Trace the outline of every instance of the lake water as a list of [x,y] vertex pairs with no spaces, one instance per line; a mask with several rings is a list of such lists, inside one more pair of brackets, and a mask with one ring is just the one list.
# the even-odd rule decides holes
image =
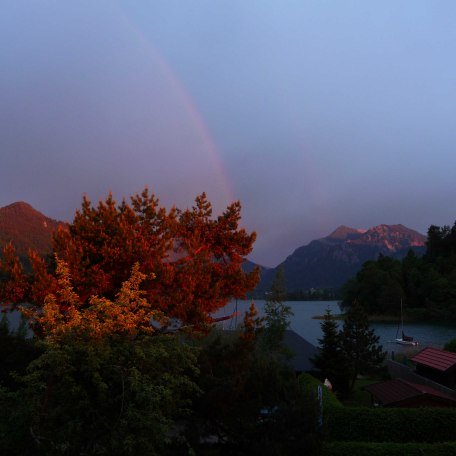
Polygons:
[[[419,343],[419,347],[414,347],[399,345],[394,342],[398,325],[397,323],[379,322],[370,324],[379,337],[384,349],[389,352],[415,352],[419,349],[428,346],[442,348],[444,344],[456,336],[456,324],[450,324],[446,325],[433,323],[407,323],[404,329],[407,335],[413,336]],[[333,314],[340,314],[338,301],[291,301],[285,303],[291,307],[293,314],[290,323],[290,328],[315,345],[318,345],[318,339],[322,337],[321,325],[322,321],[311,318],[317,315],[323,315],[328,307]],[[221,324],[226,329],[234,329],[236,324],[241,325],[244,313],[250,305],[250,301],[243,301],[239,300],[237,305],[238,316]],[[236,309],[236,303],[233,301],[224,308],[217,312],[215,316],[231,315]],[[21,318],[17,312],[8,314],[12,328],[16,328]],[[256,300],[255,305],[260,315],[263,315],[265,301]]]
[[[419,347],[413,347],[396,344],[395,341],[398,323],[380,322],[370,324],[379,337],[384,349],[389,352],[415,352],[419,349],[429,346],[440,348],[451,339],[456,337],[456,324],[450,324],[446,325],[433,323],[407,323],[404,329],[405,333],[414,337],[419,343]],[[293,314],[290,323],[290,328],[315,345],[318,345],[318,339],[322,337],[321,325],[322,321],[311,318],[317,315],[324,315],[326,308],[330,309],[333,315],[341,313],[337,301],[290,301],[285,303],[292,308]],[[250,301],[238,301],[238,312],[237,323],[241,325],[244,313],[250,305]],[[222,310],[218,312],[217,316],[232,314],[236,308],[236,302],[231,302]],[[255,299],[255,305],[260,315],[263,315],[265,301]],[[224,322],[225,329],[234,328],[236,322],[235,319]],[[340,325],[344,324],[340,320]]]

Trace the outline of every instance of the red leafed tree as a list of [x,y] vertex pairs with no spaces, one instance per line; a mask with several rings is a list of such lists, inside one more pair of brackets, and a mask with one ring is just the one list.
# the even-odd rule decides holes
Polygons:
[[[241,266],[245,258],[251,251],[256,235],[239,227],[241,205],[238,201],[229,205],[223,214],[212,218],[212,208],[204,193],[196,198],[194,207],[183,211],[173,208],[168,211],[159,205],[159,200],[146,189],[132,198],[130,204],[125,201],[118,205],[111,195],[94,207],[86,196],[69,227],[59,227],[52,240],[54,256],[66,264],[71,281],[82,307],[88,306],[90,297],[99,296],[114,300],[118,295],[123,283],[129,279],[134,265],[138,262],[141,273],[147,278],[142,282],[142,288],[151,307],[161,311],[167,316],[179,318],[187,325],[208,322],[211,313],[223,306],[233,297],[241,298],[258,283],[258,270],[245,274]],[[34,253],[29,253],[33,273],[25,275],[9,252],[7,260],[3,262],[4,278],[2,290],[7,290],[9,294],[0,296],[0,301],[16,303],[26,302],[37,309],[43,307],[46,294],[58,294],[58,284],[55,261],[49,261],[47,265]]]
[[15,248],[12,243],[7,243],[3,250],[3,256],[0,261],[0,275],[1,279],[0,284],[0,301],[2,304],[7,306],[13,303],[23,300],[27,293],[29,286],[26,275],[20,262]]

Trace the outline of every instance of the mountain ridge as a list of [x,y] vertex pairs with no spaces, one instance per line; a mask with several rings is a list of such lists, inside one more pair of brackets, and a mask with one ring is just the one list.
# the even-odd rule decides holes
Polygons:
[[345,239],[350,236],[353,235],[357,235],[366,231],[368,230],[366,230],[358,229],[349,227],[344,225],[341,225],[338,227],[325,238],[340,239]]
[[[337,289],[347,280],[355,275],[365,261],[376,259],[380,254],[401,258],[411,249],[419,254],[424,253],[426,236],[401,224],[391,225],[381,224],[368,229],[354,228],[341,225],[328,235],[312,241],[306,245],[298,247],[276,268],[270,268],[259,265],[262,279],[255,292],[260,293],[268,290],[278,267],[284,266],[288,292],[293,292],[314,288]],[[19,255],[25,259],[30,248],[44,256],[51,253],[51,234],[61,225],[65,227],[65,223],[49,218],[24,201],[19,201],[0,208],[0,250],[9,242],[13,242]],[[256,265],[247,259],[242,267],[249,273]]]
[[256,292],[263,292],[268,290],[278,267],[283,266],[285,270],[286,285],[289,292],[296,292],[313,288],[336,289],[357,273],[365,261],[377,259],[380,254],[400,258],[404,257],[411,248],[418,254],[424,254],[426,237],[420,233],[401,224],[391,225],[382,224],[366,229],[353,228],[342,225],[325,237],[313,240],[309,244],[299,247],[280,264],[275,268],[263,271],[261,282],[257,288]]
[[26,257],[29,249],[31,248],[41,255],[48,255],[51,251],[51,238],[52,232],[56,230],[58,226],[65,224],[46,216],[24,201],[19,201],[0,208],[0,247],[1,251],[8,242],[12,242],[15,246],[18,254],[22,257]]

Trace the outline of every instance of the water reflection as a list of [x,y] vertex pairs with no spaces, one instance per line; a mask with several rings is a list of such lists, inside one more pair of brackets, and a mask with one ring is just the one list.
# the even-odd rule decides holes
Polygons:
[[[370,325],[380,338],[380,342],[388,352],[404,352],[415,351],[426,346],[430,346],[442,348],[444,344],[456,336],[456,324],[422,323],[406,323],[406,333],[414,337],[414,339],[419,341],[419,347],[412,347],[396,344],[394,340],[395,339],[398,325],[393,322],[375,322]],[[328,307],[334,315],[341,313],[337,301],[292,301],[287,303],[292,309],[294,316],[291,318],[290,327],[299,334],[313,344],[318,344],[318,339],[322,337],[321,326],[321,320],[314,319],[315,316],[324,314]],[[250,301],[238,301],[238,308],[239,314],[237,320],[239,325],[242,321],[243,315],[250,305]],[[232,313],[236,307],[236,302],[231,302],[223,309],[216,314],[219,316]],[[263,315],[265,301],[261,300],[255,300],[255,304],[260,315]],[[235,322],[229,321],[224,323],[227,329],[234,326]]]

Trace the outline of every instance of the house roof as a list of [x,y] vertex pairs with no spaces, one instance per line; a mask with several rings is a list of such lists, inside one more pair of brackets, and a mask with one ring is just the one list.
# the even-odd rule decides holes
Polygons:
[[456,353],[451,352],[431,347],[427,347],[411,358],[411,361],[444,372],[456,365]]
[[364,388],[368,391],[385,405],[389,405],[403,401],[407,399],[423,396],[430,396],[456,405],[456,399],[431,387],[424,385],[414,383],[401,379],[396,379],[388,381],[369,385]]
[[311,360],[316,355],[318,351],[317,347],[316,347],[298,334],[292,330],[285,330],[284,335],[283,344],[291,351],[293,356],[289,361],[289,363],[293,368],[296,371],[304,372],[309,371],[315,368]]
[[[307,372],[316,369],[311,359],[315,357],[319,350],[318,348],[291,329],[284,330],[283,344],[291,352],[291,358],[287,360],[288,364],[297,372]],[[222,332],[228,334],[235,335],[237,331],[227,329]]]

